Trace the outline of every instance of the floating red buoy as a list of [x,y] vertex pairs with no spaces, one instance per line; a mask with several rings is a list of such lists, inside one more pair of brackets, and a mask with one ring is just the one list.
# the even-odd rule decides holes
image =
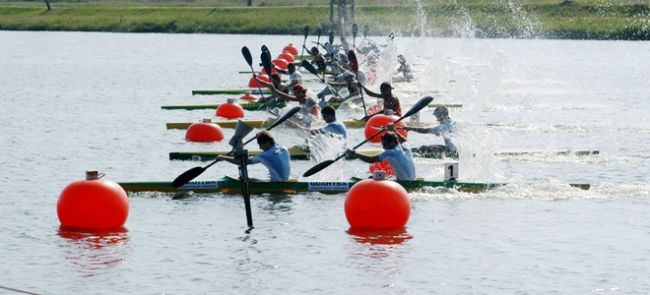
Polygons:
[[283,48],[283,53],[289,53],[293,55],[294,56],[298,55],[298,49],[295,47],[294,47],[292,43],[289,43],[288,45]]
[[[381,129],[390,123],[397,121],[400,117],[393,115],[389,115],[379,114],[370,118],[367,122],[365,126],[364,134],[366,139],[373,135]],[[400,134],[405,138],[407,138],[408,134],[403,128],[406,125],[401,121],[396,124],[395,123],[396,131]],[[385,131],[382,131],[381,134],[376,136],[370,140],[370,142],[379,143]]]
[[396,182],[387,180],[364,179],[354,184],[349,191],[345,201],[345,212],[347,220],[352,228],[391,229],[401,228],[405,226],[410,216],[410,202],[408,198],[408,194],[404,188]]
[[64,189],[59,197],[57,204],[57,213],[62,228],[88,229],[97,230],[118,228],[123,226],[128,216],[129,210],[129,204],[127,195],[123,188],[113,181],[99,179],[104,176],[96,171],[87,171],[86,176],[86,180],[79,180],[70,184]]
[[[249,80],[248,86],[251,88],[256,88],[265,87],[259,83],[255,77],[251,77]],[[260,74],[255,76],[259,78],[259,80],[269,83],[270,83],[270,79],[268,75],[264,74]]]
[[244,111],[241,105],[238,104],[234,102],[234,99],[228,99],[226,103],[220,104],[216,111],[216,116],[217,116],[229,119],[242,118],[244,117]]
[[250,93],[251,92],[247,92],[246,94],[240,97],[241,100],[250,101],[252,102],[257,100],[258,98]]
[[203,122],[197,122],[190,125],[186,131],[186,140],[194,142],[217,142],[222,141],[224,137],[222,129],[217,125],[210,122],[210,120],[203,120]]
[[278,56],[278,59],[283,59],[290,63],[295,61],[295,56],[290,53],[286,52],[281,54]]
[[276,67],[282,70],[284,70],[286,71],[288,66],[288,62],[286,60],[282,59],[274,59],[272,62]]
[[[271,70],[272,74],[275,73],[277,74],[278,73],[276,68],[274,67],[273,66]],[[266,69],[264,68],[262,68],[261,71],[262,74],[268,75],[268,73],[266,73]]]
[[373,173],[378,171],[382,171],[386,173],[388,175],[394,175],[394,171],[392,167],[388,161],[383,161],[379,162],[375,162],[370,164],[369,167],[369,172]]

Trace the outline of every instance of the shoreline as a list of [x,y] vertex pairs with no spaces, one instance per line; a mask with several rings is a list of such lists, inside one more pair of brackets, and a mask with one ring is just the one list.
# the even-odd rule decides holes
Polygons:
[[[391,32],[404,36],[499,38],[597,40],[650,40],[650,3],[619,3],[615,5],[599,6],[591,0],[583,4],[562,5],[557,1],[526,2],[515,9],[497,3],[429,4],[420,8],[412,6],[357,5],[355,21],[360,27],[368,25],[370,36],[385,36]],[[48,11],[43,2],[0,2],[0,30],[17,31],[85,31],[108,32],[197,33],[303,35],[303,26],[309,25],[313,35],[316,27],[323,28],[323,36],[330,30],[336,29],[336,25],[329,21],[329,6],[298,6],[218,7],[183,5],[116,5],[61,2],[53,3],[52,10]],[[350,28],[345,28],[348,36]]]

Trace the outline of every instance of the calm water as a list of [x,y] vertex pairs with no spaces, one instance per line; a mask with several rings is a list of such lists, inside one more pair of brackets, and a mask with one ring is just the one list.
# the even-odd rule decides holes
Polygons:
[[[411,84],[394,84],[407,108],[422,96],[436,93],[436,102],[464,103],[463,109],[450,109],[460,128],[459,142],[462,149],[461,180],[510,182],[510,186],[477,195],[431,189],[411,194],[412,213],[406,230],[380,236],[349,232],[343,209],[344,195],[255,196],[252,201],[256,229],[246,234],[243,202],[238,196],[196,195],[180,201],[163,194],[139,194],[130,197],[130,214],[125,231],[96,235],[60,231],[56,211],[57,196],[70,182],[82,178],[85,170],[98,169],[115,181],[169,180],[200,163],[168,161],[168,152],[214,148],[227,149],[227,143],[201,144],[184,142],[182,130],[165,130],[164,123],[212,118],[213,111],[161,111],[160,105],[224,101],[225,97],[191,96],[191,89],[240,88],[250,77],[236,73],[248,68],[240,53],[241,46],[250,46],[258,63],[259,47],[265,43],[276,55],[287,42],[302,44],[302,36],[252,36],[24,32],[0,32],[0,118],[1,122],[0,183],[0,293],[8,293],[7,287],[42,294],[378,294],[646,294],[650,288],[650,220],[650,191],[647,187],[650,171],[650,43],[534,40],[397,39],[394,48],[411,62],[419,80]],[[546,149],[599,150],[599,156],[551,156],[495,157],[494,152],[506,149]],[[339,171],[327,171],[313,178],[330,179],[366,175],[367,166],[358,161],[347,161]],[[429,179],[443,178],[442,161],[417,159],[418,175]],[[201,176],[202,181],[237,174],[236,167],[220,163]],[[283,127],[274,131],[286,146],[304,142],[297,131]],[[292,174],[298,176],[314,163],[293,161]],[[440,140],[411,133],[412,146]],[[361,117],[361,110],[350,108],[340,113],[339,118]],[[570,189],[567,183],[592,183],[590,191]],[[351,144],[362,140],[361,130],[352,130]],[[264,177],[264,168],[251,167],[251,176]],[[432,120],[431,108],[421,114],[421,120]],[[265,113],[248,113],[249,118],[263,118]],[[312,81],[311,90],[322,87]]]

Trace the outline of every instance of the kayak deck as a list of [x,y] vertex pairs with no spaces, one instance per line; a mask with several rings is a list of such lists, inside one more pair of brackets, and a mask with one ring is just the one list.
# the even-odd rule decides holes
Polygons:
[[[496,151],[493,155],[504,157],[529,156],[549,155],[564,156],[568,156],[572,155],[579,156],[584,156],[599,155],[599,150],[510,150]],[[169,152],[169,160],[213,161],[219,155],[226,155],[231,151],[225,150],[206,150],[204,151],[195,151],[173,152]],[[292,160],[310,160],[310,153],[308,149],[298,146],[292,146],[287,149]],[[413,156],[420,158],[441,159],[445,157],[444,153],[439,151],[422,151],[418,149],[413,149]],[[382,149],[363,149],[356,152],[369,156],[373,156],[377,155],[383,151]],[[248,150],[249,155],[254,156],[259,154],[262,150],[256,149]]]
[[[131,182],[123,182],[119,183],[125,191],[132,193],[137,192],[156,192],[179,193],[185,192],[210,193],[241,194],[241,184],[238,180],[230,178],[222,178],[221,180],[215,181],[203,181],[191,182],[181,187],[177,188],[172,187],[171,182],[167,181]],[[253,181],[249,182],[249,191],[253,194],[261,194],[265,193],[274,194],[291,194],[309,192],[332,193],[342,193],[348,191],[359,179],[354,178],[347,181],[323,182],[307,182],[301,181],[271,182]],[[457,190],[463,192],[477,193],[498,187],[506,185],[506,183],[481,183],[450,181],[413,180],[415,181],[396,181],[408,191],[415,191],[427,187],[439,187]],[[590,188],[590,184],[568,184],[572,187],[587,190]]]
[[[220,103],[211,103],[207,104],[192,104],[170,105],[165,105],[161,106],[161,109],[168,110],[187,110],[210,109],[215,109],[219,107]],[[266,110],[274,108],[282,108],[287,105],[284,103],[271,104],[267,104],[256,102],[240,103],[240,105],[246,110],[251,111]],[[434,108],[440,106],[445,106],[449,108],[461,108],[463,104],[430,104],[428,107]],[[339,108],[340,103],[333,102],[330,105],[335,108]]]
[[[271,125],[275,122],[276,118],[270,118],[263,120],[241,120],[250,126],[256,128],[263,128]],[[193,122],[170,122],[166,123],[166,129],[187,129]],[[343,123],[347,128],[364,128],[366,123],[364,120],[344,120]],[[209,123],[218,125],[223,128],[235,128],[238,120],[221,120],[219,121],[214,121]],[[417,127],[432,126],[435,124],[432,122],[416,122],[418,123],[407,122],[406,125],[412,127]]]

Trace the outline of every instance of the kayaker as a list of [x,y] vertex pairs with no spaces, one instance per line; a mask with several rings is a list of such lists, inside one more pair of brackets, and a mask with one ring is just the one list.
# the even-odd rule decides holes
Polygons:
[[359,83],[360,85],[365,91],[369,96],[383,99],[383,110],[393,110],[394,114],[401,117],[402,113],[401,105],[399,100],[392,92],[393,87],[387,82],[383,82],[380,86],[380,93],[376,93],[372,91],[367,89],[363,84]]
[[318,117],[318,106],[316,102],[312,97],[308,95],[307,90],[301,84],[297,84],[292,88],[294,96],[292,95],[274,88],[274,93],[276,93],[279,97],[289,101],[295,101],[299,103],[302,107],[301,113],[303,122],[308,126],[311,124],[311,118],[310,114],[314,116]]
[[335,96],[328,101],[342,101],[346,100],[351,97],[360,96],[360,88],[355,80],[356,75],[350,71],[346,70],[335,78],[335,81],[330,82],[326,82],[329,86],[324,89],[317,95],[321,102],[325,100],[326,95],[334,94],[331,88],[335,89],[339,91],[345,87],[348,91],[348,95],[345,97],[339,97]]
[[321,111],[321,115],[323,119],[327,124],[324,128],[312,130],[312,134],[321,133],[336,135],[341,137],[345,139],[347,138],[347,132],[346,128],[343,123],[336,120],[336,110],[330,106],[325,106]]
[[456,132],[455,123],[449,116],[448,108],[444,106],[440,106],[435,109],[433,114],[440,125],[432,128],[426,127],[405,127],[404,129],[408,131],[413,131],[426,134],[432,134],[443,137],[444,145],[425,145],[415,149],[415,152],[420,153],[429,153],[442,154],[452,158],[458,158],[458,152],[452,135]]
[[275,92],[275,89],[286,93],[290,91],[289,90],[288,86],[282,84],[281,78],[280,74],[276,73],[272,73],[270,76],[271,84],[258,78],[257,79],[259,84],[272,90],[273,94],[270,96],[265,97],[265,99],[260,98],[258,101],[261,103],[266,103],[272,101],[277,98],[281,99]]
[[326,68],[325,60],[323,56],[324,55],[321,55],[317,47],[315,46],[314,46],[310,49],[306,49],[308,48],[304,46],[304,47],[309,53],[312,57],[311,62],[311,64],[316,66],[319,72],[321,73],[325,72]]
[[398,133],[394,132],[394,125],[390,124],[386,127],[389,131],[384,134],[381,139],[382,146],[384,150],[381,154],[374,156],[367,156],[356,152],[350,149],[347,152],[349,156],[356,157],[367,163],[373,163],[387,160],[393,169],[397,180],[415,180],[415,168],[410,147],[405,143],[403,138]]
[[295,64],[291,63],[289,63],[287,67],[287,71],[283,71],[279,69],[276,70],[280,73],[289,75],[289,82],[290,83],[285,86],[289,89],[294,88],[292,87],[298,84],[302,84],[302,76],[300,72],[296,70],[296,68]]
[[[290,155],[287,149],[276,144],[274,139],[270,132],[264,130],[257,134],[257,142],[262,152],[256,156],[250,157],[247,161],[248,164],[254,164],[261,163],[268,169],[270,176],[270,181],[276,181],[280,182],[289,180],[290,170]],[[239,163],[235,158],[222,155],[220,155],[216,158],[238,165]]]

